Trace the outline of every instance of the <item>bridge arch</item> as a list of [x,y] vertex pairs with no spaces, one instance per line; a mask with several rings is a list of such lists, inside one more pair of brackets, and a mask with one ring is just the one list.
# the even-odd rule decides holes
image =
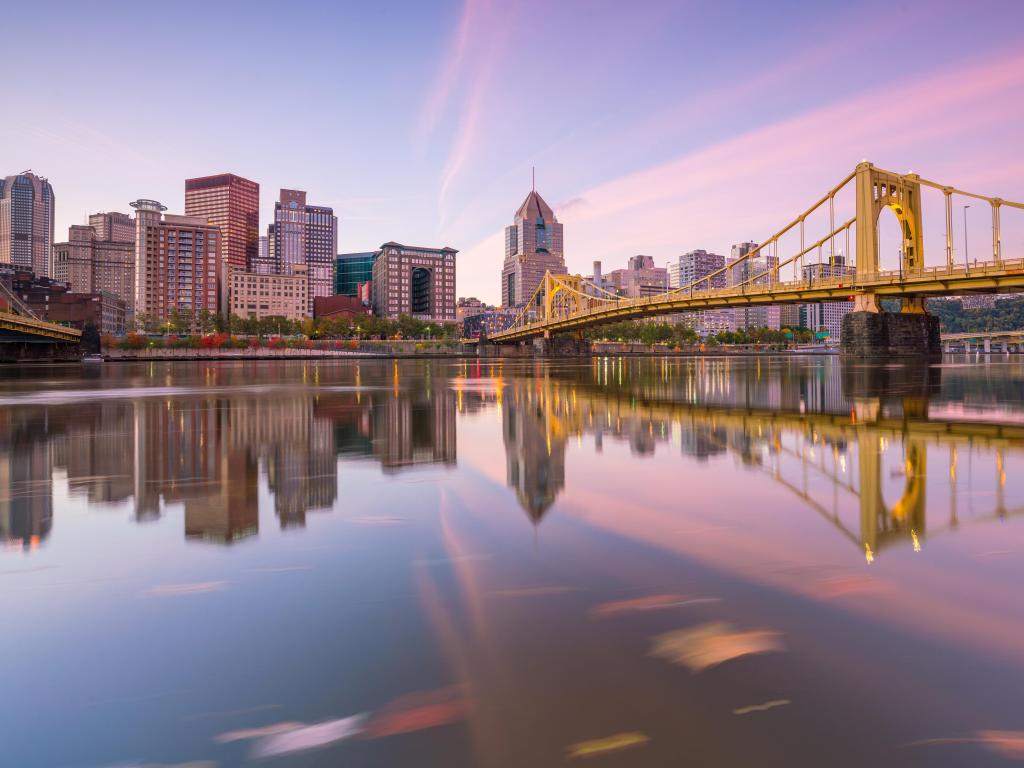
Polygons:
[[871,163],[863,162],[856,168],[856,225],[857,253],[856,266],[858,275],[871,275],[880,271],[879,237],[879,218],[886,207],[894,213],[900,226],[902,261],[902,271],[904,275],[914,275],[923,272],[922,218],[921,213],[921,186],[914,174],[900,175],[877,169]]

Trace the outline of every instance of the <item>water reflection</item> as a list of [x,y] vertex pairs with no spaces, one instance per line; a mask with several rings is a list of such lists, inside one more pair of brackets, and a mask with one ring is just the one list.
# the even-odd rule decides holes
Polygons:
[[[825,519],[870,562],[886,547],[903,544],[919,551],[927,536],[955,530],[963,523],[1003,518],[1021,511],[1006,504],[1006,453],[1024,446],[1024,411],[1017,399],[1021,380],[1008,373],[980,375],[970,367],[843,366],[836,360],[632,360],[601,358],[587,364],[544,367],[479,362],[280,367],[257,372],[241,367],[126,367],[105,372],[100,387],[85,391],[57,386],[43,398],[12,391],[0,415],[0,540],[29,551],[47,539],[53,526],[54,484],[64,476],[69,493],[97,506],[125,503],[138,523],[160,518],[169,504],[183,505],[186,538],[229,544],[259,534],[260,482],[265,481],[280,528],[303,527],[307,513],[335,508],[339,498],[339,462],[373,461],[387,474],[425,465],[455,466],[457,462],[457,415],[500,408],[507,485],[530,520],[539,525],[567,486],[566,457],[570,444],[587,439],[599,453],[608,441],[625,444],[640,459],[677,445],[683,460],[703,463],[730,459],[790,491],[795,504]],[[945,478],[940,519],[925,514],[939,475]],[[992,481],[991,503],[980,506],[975,489],[986,476]]]
[[12,551],[0,554],[5,616],[19,617],[0,636],[8,664],[0,712],[9,764],[24,765],[253,764],[448,765],[556,765],[592,757],[624,764],[779,765],[987,765],[1017,752],[1024,657],[1018,637],[1024,618],[1014,587],[1021,579],[1018,475],[1024,462],[1023,366],[1014,363],[928,368],[844,366],[830,357],[750,360],[436,361],[334,363],[111,365],[85,377],[72,369],[0,376],[0,535]]

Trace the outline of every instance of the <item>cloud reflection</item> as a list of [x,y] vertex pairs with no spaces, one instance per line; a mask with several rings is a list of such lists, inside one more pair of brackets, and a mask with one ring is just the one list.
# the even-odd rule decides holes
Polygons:
[[689,668],[694,674],[744,656],[785,651],[781,633],[769,629],[739,630],[727,623],[706,623],[694,628],[676,630],[653,637],[650,655]]

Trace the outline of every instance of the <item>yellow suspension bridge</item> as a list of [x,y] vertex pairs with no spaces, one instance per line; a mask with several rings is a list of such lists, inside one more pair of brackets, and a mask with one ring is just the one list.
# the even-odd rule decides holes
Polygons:
[[31,310],[10,287],[0,281],[0,343],[47,343],[60,342],[77,344],[81,339],[81,331],[41,320]]
[[[880,299],[899,299],[903,315],[925,315],[925,298],[936,296],[1024,291],[1024,259],[1005,260],[1002,253],[1001,214],[1003,207],[1024,210],[1024,204],[970,192],[923,178],[913,173],[901,174],[883,170],[865,161],[800,215],[737,260],[686,285],[656,295],[637,298],[622,298],[577,275],[547,275],[509,328],[490,337],[493,342],[516,342],[574,332],[580,339],[585,328],[612,322],[692,311],[777,304],[854,301],[854,311],[878,315]],[[992,213],[992,246],[989,258],[967,265],[954,263],[953,232],[953,195],[986,202]],[[926,268],[924,259],[921,188],[940,190],[945,197],[945,264]],[[900,264],[897,270],[880,269],[878,219],[886,207],[894,213],[900,227]],[[829,267],[829,257],[836,252],[836,239],[846,240],[844,253],[849,255],[851,231],[855,240],[855,262],[839,274]],[[836,198],[853,183],[856,209],[850,219],[836,223]],[[807,243],[806,224],[810,217],[828,212],[828,234]],[[800,243],[792,255],[779,254],[782,238],[796,240]],[[727,274],[735,275],[742,270],[746,272],[743,280],[724,288]],[[782,280],[782,269],[791,265],[796,279]]]

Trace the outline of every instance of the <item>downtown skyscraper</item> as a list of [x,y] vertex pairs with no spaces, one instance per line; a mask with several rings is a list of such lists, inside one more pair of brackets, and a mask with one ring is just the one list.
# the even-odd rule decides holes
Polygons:
[[543,278],[546,271],[556,274],[564,274],[566,270],[563,249],[563,225],[557,221],[552,210],[534,188],[528,195],[515,214],[514,223],[505,229],[505,257],[502,272],[502,304],[506,307],[520,306],[530,300]]
[[40,177],[29,171],[0,179],[0,263],[7,263],[32,270],[38,276],[49,276],[51,272],[51,255],[54,237],[55,200],[53,190],[47,179]]
[[258,258],[259,216],[259,183],[229,173],[185,180],[185,215],[203,218],[221,229],[221,263],[225,268],[250,270]]
[[330,296],[334,294],[334,270],[337,248],[337,218],[330,207],[307,204],[305,191],[281,189],[279,200],[275,205],[274,224],[267,234],[275,239],[270,247],[277,272],[284,275],[292,274],[296,266],[305,265],[308,284],[308,314],[312,317],[314,298]]

